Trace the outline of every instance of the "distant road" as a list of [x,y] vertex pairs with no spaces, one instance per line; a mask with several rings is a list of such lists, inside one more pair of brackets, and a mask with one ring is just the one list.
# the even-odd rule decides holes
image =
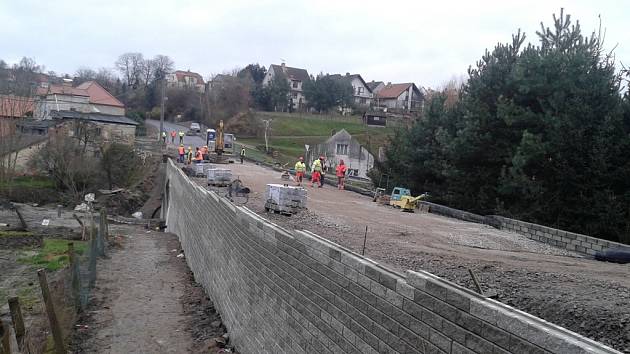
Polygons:
[[[204,146],[206,142],[203,131],[201,136],[184,136],[184,144],[186,147],[191,146],[194,148]],[[164,128],[168,135],[169,133],[174,130],[178,132],[181,131],[187,132],[189,130],[189,126],[184,126],[174,123],[164,121]],[[152,120],[146,119],[146,124],[154,127],[159,130],[160,124],[159,120]],[[175,145],[179,145],[179,138],[178,135],[175,139]],[[167,141],[170,145],[170,134],[167,138]]]

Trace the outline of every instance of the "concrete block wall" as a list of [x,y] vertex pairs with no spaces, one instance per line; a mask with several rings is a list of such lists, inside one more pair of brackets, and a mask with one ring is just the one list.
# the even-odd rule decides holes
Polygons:
[[610,241],[548,227],[499,216],[492,215],[486,217],[496,220],[496,224],[502,229],[518,233],[523,235],[530,239],[587,255],[594,255],[600,251],[604,251],[610,248],[625,249],[630,250],[630,246]]
[[477,294],[425,272],[397,273],[309,232],[289,232],[265,220],[246,208],[238,207],[193,183],[170,161],[168,165],[163,211],[168,230],[179,235],[189,266],[214,302],[230,333],[230,337],[241,353],[559,353],[618,353],[606,346]]

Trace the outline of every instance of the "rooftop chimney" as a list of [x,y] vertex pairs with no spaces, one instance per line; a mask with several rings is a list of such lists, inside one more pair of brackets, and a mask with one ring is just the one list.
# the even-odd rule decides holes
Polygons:
[[351,74],[348,72],[346,72],[346,76],[349,76]]
[[285,67],[285,62],[282,62],[281,65],[283,67]]
[[73,80],[68,78],[64,78],[62,82],[62,85],[65,86],[72,86],[73,82]]

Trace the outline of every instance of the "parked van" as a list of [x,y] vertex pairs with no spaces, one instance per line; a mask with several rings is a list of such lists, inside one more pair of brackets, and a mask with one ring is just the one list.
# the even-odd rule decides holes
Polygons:
[[192,124],[191,122],[190,130],[196,133],[200,133],[201,129],[200,124],[195,122],[193,122]]

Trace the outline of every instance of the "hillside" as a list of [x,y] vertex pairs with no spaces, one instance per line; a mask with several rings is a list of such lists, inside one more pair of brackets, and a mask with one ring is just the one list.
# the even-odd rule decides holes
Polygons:
[[[368,127],[363,124],[359,116],[317,115],[301,113],[255,112],[255,117],[264,128],[263,120],[271,119],[269,138],[269,149],[278,151],[278,160],[282,163],[293,161],[299,156],[304,154],[304,144],[313,145],[324,142],[327,138],[342,129],[347,131],[369,150],[376,154],[380,146],[384,146],[388,144],[389,137],[394,135],[394,128],[386,128]],[[259,151],[252,151],[248,149],[248,155],[263,159],[265,155],[261,152],[264,148],[264,130],[256,137],[239,137],[238,142],[250,147],[256,147]],[[271,162],[271,156],[264,159]]]

